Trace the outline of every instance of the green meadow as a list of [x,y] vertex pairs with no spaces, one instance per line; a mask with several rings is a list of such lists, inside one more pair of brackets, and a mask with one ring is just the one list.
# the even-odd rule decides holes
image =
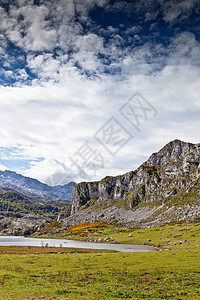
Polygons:
[[161,227],[134,230],[115,226],[111,224],[97,227],[81,226],[68,231],[68,237],[79,238],[77,231],[84,237],[89,236],[89,239],[110,237],[110,241],[121,243],[134,243],[138,244],[147,243],[155,246],[155,251],[147,253],[124,253],[57,248],[7,247],[0,247],[0,299],[55,299],[161,299],[200,299],[200,223],[192,224],[171,224]]

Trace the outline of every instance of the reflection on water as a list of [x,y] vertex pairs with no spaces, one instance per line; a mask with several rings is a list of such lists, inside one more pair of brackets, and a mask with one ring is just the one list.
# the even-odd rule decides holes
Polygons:
[[121,252],[149,252],[153,250],[153,247],[148,246],[144,245],[119,244],[95,243],[70,240],[62,239],[49,239],[33,238],[29,238],[18,236],[0,236],[0,246],[27,246],[48,247],[54,247],[75,248],[89,249],[108,250],[113,250]]

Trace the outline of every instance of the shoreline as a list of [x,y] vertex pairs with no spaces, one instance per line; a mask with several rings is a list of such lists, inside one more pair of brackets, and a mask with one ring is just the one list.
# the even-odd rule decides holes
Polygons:
[[143,245],[135,244],[127,244],[101,243],[87,242],[79,241],[64,239],[45,239],[33,238],[18,236],[0,236],[0,247],[7,247],[11,246],[28,247],[46,248],[53,249],[51,248],[61,249],[80,249],[97,250],[104,251],[109,250],[107,251],[124,252],[152,252],[155,250],[153,246],[146,245],[142,244]]

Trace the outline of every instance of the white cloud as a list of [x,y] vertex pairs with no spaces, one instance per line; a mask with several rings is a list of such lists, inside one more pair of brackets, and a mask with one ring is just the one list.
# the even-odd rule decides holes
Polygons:
[[[62,83],[57,84],[49,82],[44,86],[5,88],[0,89],[2,97],[0,102],[1,116],[3,125],[0,129],[0,144],[8,145],[13,144],[23,144],[26,153],[34,159],[38,157],[44,157],[46,161],[34,163],[30,169],[25,171],[25,175],[36,177],[42,180],[57,171],[63,171],[57,166],[52,167],[50,162],[55,159],[70,169],[70,163],[69,156],[74,157],[75,153],[87,140],[92,142],[93,147],[101,150],[108,160],[103,169],[97,173],[97,179],[109,174],[116,175],[137,167],[137,164],[145,159],[141,152],[147,156],[170,140],[177,138],[193,142],[198,142],[199,134],[194,128],[199,128],[199,116],[193,112],[199,112],[200,77],[199,69],[192,65],[176,65],[176,60],[171,60],[171,64],[167,66],[159,74],[147,76],[140,71],[136,73],[134,68],[131,73],[131,59],[130,57],[129,74],[125,81],[118,82],[115,77],[108,77],[104,76],[100,79],[89,80],[75,71],[73,77],[63,76]],[[101,146],[95,142],[93,136],[98,129],[113,115],[128,129],[132,132],[135,138],[121,150],[115,158],[110,157]],[[159,113],[155,119],[147,121],[141,128],[141,133],[137,133],[131,125],[120,116],[118,110],[130,97],[138,89],[150,103],[156,107]],[[80,176],[76,175],[76,180],[80,180]],[[31,143],[35,147],[30,147]]]
[[176,22],[179,17],[179,21],[180,21],[186,18],[191,14],[193,9],[199,5],[199,1],[197,0],[193,0],[187,1],[189,0],[178,1],[174,1],[170,0],[170,1],[163,2],[163,6],[162,8],[164,16],[163,18],[165,22],[174,23]]
[[182,33],[176,36],[172,39],[172,41],[171,45],[169,49],[170,53],[169,60],[169,64],[171,60],[173,64],[174,63],[183,65],[188,64],[192,64],[195,66],[199,66],[200,56],[200,43],[196,40],[194,35],[189,32],[182,32]]
[[0,34],[0,56],[3,56],[1,55],[5,56],[6,54],[7,41],[4,35],[2,34]]
[[1,25],[6,32],[6,34],[10,40],[18,46],[25,50],[29,50],[33,51],[50,49],[54,47],[57,39],[57,35],[56,30],[50,27],[50,21],[46,20],[49,12],[48,8],[44,6],[36,7],[32,5],[25,5],[27,6],[22,6],[16,9],[16,6],[11,7],[9,15],[4,12],[2,20]]
[[[107,175],[116,175],[135,168],[153,152],[170,140],[177,138],[193,142],[198,142],[199,115],[200,107],[199,97],[200,93],[199,44],[191,33],[185,32],[173,37],[168,48],[148,42],[139,47],[121,47],[124,41],[117,28],[112,27],[96,30],[95,35],[92,31],[84,32],[83,23],[87,25],[92,21],[88,18],[88,11],[95,5],[104,6],[108,9],[120,9],[125,8],[132,12],[130,5],[125,6],[122,1],[112,8],[107,6],[107,1],[87,0],[82,6],[82,1],[60,1],[42,1],[43,5],[39,6],[33,6],[33,2],[21,0],[17,8],[13,6],[9,15],[1,10],[0,25],[11,41],[20,47],[27,54],[27,67],[38,76],[29,87],[23,81],[29,77],[25,68],[5,72],[5,76],[17,78],[17,84],[12,87],[0,87],[0,107],[1,115],[0,146],[22,145],[23,154],[33,160],[40,157],[45,159],[32,162],[30,169],[24,170],[24,174],[43,180],[55,172],[69,172],[75,180],[81,180],[81,176],[73,169],[71,174],[71,163],[69,157],[74,157],[77,150],[87,141],[106,156],[105,169],[99,170],[95,180]],[[131,132],[134,137],[113,159],[94,139],[94,134],[112,115]],[[141,128],[141,132],[137,132],[119,113],[119,109],[136,91],[140,91],[143,95],[159,112],[155,119],[147,120]],[[169,7],[165,11],[165,22],[172,22],[183,13],[186,6],[181,6],[174,11],[169,20]],[[132,40],[140,38],[140,26],[133,26],[125,32],[131,35]],[[4,36],[0,36],[1,43],[0,54],[4,54],[7,46]],[[108,65],[108,71],[113,73],[113,77],[102,72],[106,69],[105,60]],[[143,4],[153,9],[153,1],[144,1]],[[4,55],[7,67],[13,62],[14,58],[8,60]],[[146,16],[149,20],[154,17],[151,12]],[[85,76],[84,71],[91,71],[91,76]],[[75,22],[75,10],[80,20]],[[51,51],[57,47],[56,57]],[[54,26],[50,23],[49,18],[54,21]],[[106,36],[111,38],[105,43]],[[103,58],[99,59],[99,52]],[[118,68],[121,72],[114,72]],[[141,4],[137,9],[142,9]],[[71,49],[71,53],[66,52]]]
[[1,171],[10,170],[10,169],[1,164],[0,165],[0,169]]
[[[66,177],[70,177],[70,181],[76,180],[72,178],[75,177],[77,180],[77,175],[73,173],[71,169],[66,167],[62,162],[57,161],[54,159],[49,159],[51,160],[45,159],[43,161],[39,162],[33,162],[31,168],[23,171],[23,175],[26,176],[33,178],[37,178],[42,182],[49,184],[49,180],[54,176],[57,174],[59,175],[63,174],[62,178]],[[39,173],[39,177],[38,175]]]

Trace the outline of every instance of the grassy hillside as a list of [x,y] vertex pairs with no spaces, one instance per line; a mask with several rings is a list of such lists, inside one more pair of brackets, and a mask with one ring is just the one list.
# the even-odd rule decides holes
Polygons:
[[25,197],[19,193],[11,190],[5,190],[1,189],[0,194],[0,211],[3,212],[11,212],[25,214],[35,214],[52,218],[53,219],[57,217],[59,213],[64,211],[67,215],[71,214],[70,213],[70,205],[65,203],[47,203],[49,202],[44,203],[40,203],[34,202]]

